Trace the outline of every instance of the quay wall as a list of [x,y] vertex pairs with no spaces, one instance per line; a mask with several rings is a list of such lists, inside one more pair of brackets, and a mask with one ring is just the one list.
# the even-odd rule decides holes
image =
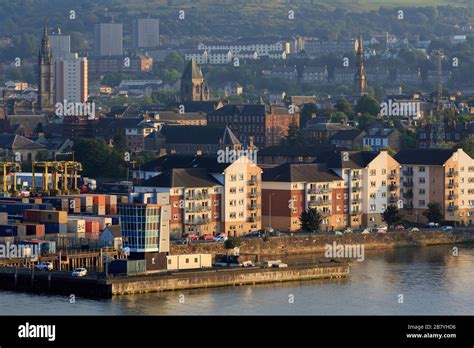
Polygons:
[[335,264],[326,264],[307,266],[299,266],[284,268],[272,268],[264,269],[260,268],[250,269],[218,270],[193,272],[176,274],[177,275],[154,277],[150,279],[141,279],[134,281],[130,279],[126,281],[111,281],[112,291],[113,295],[179,290],[190,289],[229,286],[251,285],[265,283],[322,279],[340,278],[349,276],[349,265],[344,263],[339,263]]
[[[448,232],[437,230],[430,231],[410,232],[390,232],[383,234],[346,234],[339,236],[325,234],[321,235],[317,234],[311,235],[298,235],[283,237],[271,237],[266,241],[260,238],[241,238],[240,253],[255,253],[264,256],[293,255],[317,253],[324,253],[326,244],[331,244],[335,241],[339,244],[363,244],[366,250],[413,246],[422,246],[448,244],[469,243],[474,242],[474,230]],[[218,254],[225,253],[224,243],[195,243],[185,245],[175,244],[171,246],[171,254],[182,254],[205,253]]]

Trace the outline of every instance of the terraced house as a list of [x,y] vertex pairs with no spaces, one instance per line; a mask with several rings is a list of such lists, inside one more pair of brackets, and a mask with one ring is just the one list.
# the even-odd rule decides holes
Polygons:
[[395,155],[395,159],[402,165],[401,179],[403,188],[403,215],[406,220],[417,223],[428,223],[427,219],[423,214],[428,208],[428,202],[439,202],[442,206],[445,220],[450,221],[457,225],[472,225],[474,221],[474,160],[461,149],[456,150],[448,149],[420,149],[418,150],[402,150]]

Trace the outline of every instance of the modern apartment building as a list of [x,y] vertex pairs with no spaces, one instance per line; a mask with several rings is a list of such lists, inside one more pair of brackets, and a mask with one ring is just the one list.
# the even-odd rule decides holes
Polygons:
[[377,153],[373,152],[336,151],[323,154],[315,160],[319,163],[326,163],[328,168],[332,170],[337,176],[344,180],[344,186],[347,190],[344,197],[346,206],[345,210],[347,225],[354,228],[371,227],[383,223],[382,218],[382,214],[390,204],[398,206],[402,204],[400,200],[400,164],[385,151]]
[[421,149],[417,150],[403,150],[397,153],[394,158],[402,165],[401,179],[403,188],[403,218],[411,222],[418,223],[429,223],[423,213],[427,211],[429,202],[439,202],[442,206],[445,220],[450,221],[457,225],[471,225],[474,220],[474,160],[461,149],[456,150],[448,149]]
[[348,193],[343,179],[338,176],[323,164],[310,163],[306,164],[294,164],[287,163],[264,171],[262,186],[263,217],[263,226],[283,231],[295,231],[300,229],[300,214],[307,209],[317,209],[323,218],[321,229],[328,231],[342,228],[346,226],[346,216],[345,212],[346,206],[344,198]]
[[87,58],[79,57],[77,53],[55,59],[55,94],[56,102],[60,102],[63,103],[65,101],[75,103],[84,103],[88,98],[88,62]]
[[100,23],[94,25],[94,54],[97,56],[121,56],[123,53],[123,29],[121,23]]
[[151,18],[143,18],[141,19],[135,19],[133,22],[132,32],[133,44],[135,48],[155,48],[160,45],[159,26],[159,19]]
[[56,28],[50,36],[49,35],[50,40],[52,56],[53,60],[56,60],[61,58],[65,58],[69,57],[71,53],[70,46],[70,35],[62,34],[60,28]]
[[177,160],[175,164],[159,172],[153,177],[142,182],[140,186],[135,187],[136,193],[166,194],[169,198],[171,209],[171,235],[176,238],[180,238],[185,234],[199,235],[224,233],[237,236],[261,230],[261,169],[245,156],[231,163],[217,163],[217,157],[205,157],[187,162],[186,159],[192,156],[169,156],[169,162]]

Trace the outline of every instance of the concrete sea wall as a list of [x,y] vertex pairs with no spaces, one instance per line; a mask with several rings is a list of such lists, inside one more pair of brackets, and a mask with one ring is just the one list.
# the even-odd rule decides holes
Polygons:
[[[285,237],[271,237],[269,240],[241,238],[242,242],[240,248],[240,253],[258,253],[262,256],[293,255],[316,253],[323,253],[326,244],[331,244],[335,241],[339,244],[364,244],[365,250],[378,249],[382,249],[411,246],[420,246],[465,243],[474,242],[474,230],[449,232],[434,230],[429,231],[410,232],[391,232],[383,234],[370,234],[366,235],[358,234],[345,234],[341,236],[329,235],[297,235]],[[207,243],[193,243],[186,245],[172,245],[171,250],[172,254],[209,253],[214,254],[225,253],[224,243]]]
[[111,281],[112,291],[112,295],[166,291],[227,286],[254,285],[254,284],[279,282],[339,278],[349,276],[349,265],[345,263],[332,263],[326,264],[306,266],[297,266],[285,268],[271,268],[265,269],[259,268],[247,269],[219,270],[192,272],[173,275],[166,275],[150,277],[150,279],[124,280]]

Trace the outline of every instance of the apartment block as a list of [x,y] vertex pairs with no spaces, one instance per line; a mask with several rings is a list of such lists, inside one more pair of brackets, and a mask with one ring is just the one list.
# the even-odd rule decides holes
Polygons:
[[442,206],[445,220],[450,221],[457,225],[472,225],[474,218],[474,160],[461,149],[454,150],[450,149],[420,149],[418,150],[402,150],[395,155],[395,159],[402,165],[401,180],[403,188],[402,196],[403,202],[403,207],[402,211],[404,219],[414,223],[425,223],[429,222],[423,213],[427,211],[429,202],[439,202]]
[[344,197],[347,196],[347,191],[343,180],[323,164],[293,164],[287,163],[264,171],[262,187],[263,217],[263,226],[283,231],[295,231],[300,229],[300,214],[307,209],[317,209],[323,218],[321,229],[328,231],[342,228],[346,226],[345,205]]
[[208,157],[201,161],[184,161],[190,156],[183,156],[180,160],[182,168],[171,167],[165,169],[135,188],[136,193],[152,193],[157,194],[164,193],[169,196],[171,211],[170,229],[172,237],[179,238],[186,234],[200,235],[224,233],[231,236],[237,236],[261,230],[261,169],[246,157],[241,157],[232,163],[217,163],[217,157]]

